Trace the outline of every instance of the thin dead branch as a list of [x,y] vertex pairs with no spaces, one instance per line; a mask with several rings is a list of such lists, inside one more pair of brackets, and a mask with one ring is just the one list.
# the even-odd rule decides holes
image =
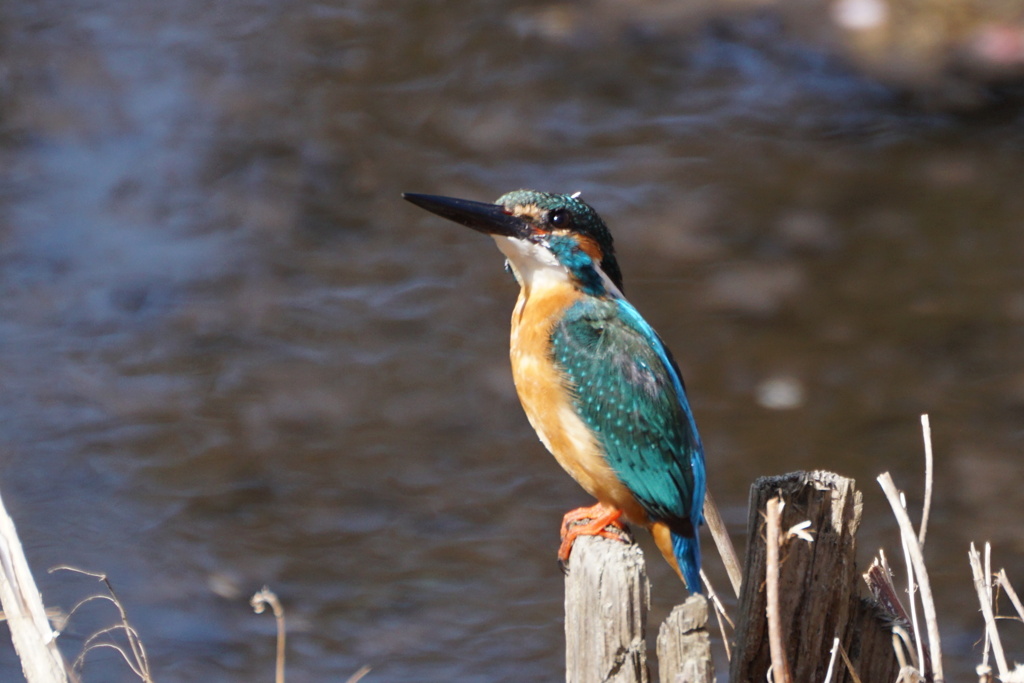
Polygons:
[[985,620],[987,641],[991,643],[992,651],[996,662],[999,678],[1006,680],[1009,670],[999,634],[996,625],[990,585],[986,580],[986,575],[982,565],[981,558],[973,542],[969,552],[969,559],[976,591],[983,615]]
[[825,678],[823,683],[831,683],[834,668],[840,644],[840,639],[838,636],[834,638],[833,645],[830,652],[830,658],[828,667]]
[[900,495],[890,475],[887,471],[877,478],[896,517],[902,535],[905,540],[913,564],[921,594],[921,600],[926,622],[934,683],[944,683],[942,663],[941,643],[934,600],[926,567],[920,545],[907,512],[900,503]]
[[64,661],[55,643],[56,635],[46,615],[41,596],[26,558],[13,521],[0,499],[0,601],[8,621],[12,643],[20,659],[26,679],[31,683],[65,683],[68,679]]
[[264,612],[266,607],[270,606],[276,622],[277,632],[275,679],[276,683],[285,683],[285,658],[286,632],[284,614],[284,609],[276,595],[265,585],[261,590],[254,594],[250,601],[255,613],[260,614]]
[[779,560],[781,541],[780,515],[783,504],[779,497],[768,500],[766,511],[766,590],[769,642],[772,666],[772,676],[775,683],[791,683],[791,674],[785,652],[779,606]]
[[[50,568],[49,573],[60,571],[67,571],[91,577],[103,583],[109,595],[98,594],[90,596],[78,602],[68,613],[62,625],[62,629],[81,607],[96,600],[106,601],[115,605],[121,622],[94,633],[84,642],[82,651],[74,662],[74,670],[80,670],[87,655],[94,650],[108,648],[119,652],[127,664],[138,677],[146,683],[153,683],[147,653],[138,633],[128,620],[126,611],[113,588],[112,584],[106,574],[88,571],[73,566],[64,565]],[[128,649],[113,641],[100,641],[100,637],[110,635],[122,632],[128,644]]]
[[[991,557],[990,552],[986,552],[985,563],[983,573],[985,581],[985,590],[987,595],[991,596]],[[988,664],[990,652],[993,646],[991,635],[986,626],[983,649],[983,664]],[[1005,670],[1001,672],[1001,676],[1005,676]],[[988,544],[986,546],[988,550]]]
[[346,683],[357,683],[368,674],[372,671],[371,667],[367,665],[364,665],[351,676],[347,679]]
[[703,512],[706,523],[717,547],[736,597],[740,595],[742,576],[742,568],[730,536],[716,504],[710,492],[706,491]]
[[839,652],[850,675],[853,680],[853,683],[862,683],[844,647],[839,642]]
[[933,456],[930,421],[929,414],[921,414],[921,421],[925,455],[925,489],[921,521],[918,537],[919,545],[924,548],[933,494]]
[[708,597],[714,608],[716,619],[721,634],[727,662],[731,660],[730,636],[725,629],[726,622],[732,632],[736,629],[717,593],[714,589],[703,569],[701,569],[700,573],[702,581],[708,592]]
[[1024,608],[1018,595],[1008,580],[1005,569],[1001,569],[997,578],[998,583],[1009,598],[1015,609],[1020,619],[1024,622]]
[[[914,634],[920,633],[920,627],[917,609],[917,584],[915,578],[914,566],[909,545],[913,540],[901,534],[901,543],[904,554],[904,560],[907,573],[907,594],[909,598],[912,628]],[[916,647],[916,655],[914,664],[919,670],[923,671],[924,656],[922,639],[915,637],[913,640]],[[905,496],[901,491],[900,502],[904,512],[907,508]]]

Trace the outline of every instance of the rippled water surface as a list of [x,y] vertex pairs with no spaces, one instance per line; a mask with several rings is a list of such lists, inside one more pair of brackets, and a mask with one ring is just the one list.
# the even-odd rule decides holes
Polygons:
[[[515,289],[490,241],[401,202],[402,190],[491,199],[515,187],[579,191],[605,216],[617,237],[628,296],[663,335],[681,363],[707,450],[711,486],[738,536],[742,535],[748,486],[759,475],[822,467],[856,477],[865,491],[862,560],[883,543],[896,558],[895,527],[873,478],[888,469],[919,507],[923,469],[917,415],[932,414],[938,465],[929,557],[952,674],[971,675],[981,632],[965,558],[969,540],[995,542],[995,562],[1024,584],[1019,453],[1024,440],[1024,206],[1021,120],[1014,110],[959,117],[928,111],[788,38],[781,22],[755,14],[714,21],[596,11],[524,2],[69,2],[43,0],[0,6],[0,483],[48,602],[66,608],[96,588],[90,579],[40,570],[67,563],[109,574],[149,650],[157,681],[269,680],[273,670],[273,619],[252,615],[246,599],[264,583],[276,590],[289,610],[289,682],[342,680],[367,664],[375,681],[551,681],[562,677],[561,580],[554,559],[559,515],[587,498],[544,452],[520,411],[507,366],[507,330]],[[98,604],[76,616],[60,641],[70,657],[114,612]],[[114,653],[100,650],[86,659],[86,681],[133,680]],[[659,560],[651,560],[657,614],[685,593]],[[0,648],[0,679],[14,679],[20,668],[9,648]]]

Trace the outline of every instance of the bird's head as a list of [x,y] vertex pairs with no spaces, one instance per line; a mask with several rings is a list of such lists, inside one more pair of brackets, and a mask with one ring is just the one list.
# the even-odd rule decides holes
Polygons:
[[404,193],[405,199],[431,212],[492,236],[507,259],[518,282],[524,287],[547,284],[550,278],[563,281],[568,279],[576,286],[593,295],[621,294],[622,282],[610,232],[596,211],[580,199],[578,193],[571,195],[546,193],[533,190],[518,190],[503,195],[493,204],[440,196]]

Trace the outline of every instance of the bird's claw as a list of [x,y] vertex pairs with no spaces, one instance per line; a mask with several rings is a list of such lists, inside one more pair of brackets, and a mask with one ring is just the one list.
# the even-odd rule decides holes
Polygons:
[[618,520],[622,512],[614,508],[599,505],[588,508],[582,508],[570,512],[565,515],[561,531],[561,537],[562,541],[558,551],[558,560],[561,571],[566,576],[569,571],[569,559],[575,540],[580,536],[587,535],[598,536],[626,543],[631,542],[632,538],[623,523]]

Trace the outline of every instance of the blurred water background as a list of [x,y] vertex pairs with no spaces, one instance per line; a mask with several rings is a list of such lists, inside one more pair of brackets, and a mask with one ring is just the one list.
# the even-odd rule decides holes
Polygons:
[[[588,499],[543,450],[520,411],[507,366],[507,329],[516,290],[490,240],[401,202],[403,190],[488,200],[517,187],[583,193],[614,229],[629,297],[669,343],[682,367],[707,450],[710,485],[738,537],[743,533],[748,486],[757,476],[818,467],[856,477],[865,493],[861,564],[881,545],[897,558],[895,524],[873,478],[889,469],[919,510],[924,471],[918,414],[932,414],[937,462],[936,498],[927,550],[952,680],[972,676],[982,631],[965,558],[969,541],[994,541],[996,564],[1024,583],[1024,496],[1018,459],[1024,440],[1024,132],[1015,84],[1022,35],[1005,15],[963,26],[935,23],[901,34],[880,1],[711,8],[686,3],[356,0],[346,2],[39,0],[0,6],[0,484],[48,603],[66,608],[98,587],[90,579],[42,571],[61,563],[108,573],[146,645],[159,682],[269,680],[273,670],[273,619],[252,615],[246,600],[264,583],[277,591],[289,612],[289,683],[345,679],[365,664],[374,667],[367,681],[524,681],[562,678],[562,582],[554,559],[560,515]],[[72,659],[93,630],[113,622],[114,610],[97,605],[76,616],[59,642]],[[656,617],[686,594],[656,554],[650,557]],[[85,681],[134,680],[109,649],[88,656]],[[9,647],[0,647],[0,680],[16,680],[21,669]],[[708,550],[708,570],[726,588],[717,558]]]

